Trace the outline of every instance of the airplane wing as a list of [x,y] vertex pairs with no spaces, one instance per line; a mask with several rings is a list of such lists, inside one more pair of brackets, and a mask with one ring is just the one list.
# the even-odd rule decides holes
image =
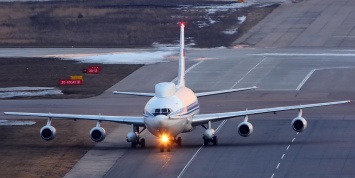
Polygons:
[[155,95],[155,93],[146,93],[132,92],[123,92],[113,91],[113,94],[121,94],[130,95],[141,96],[154,97]]
[[218,94],[227,93],[242,91],[255,89],[258,87],[254,86],[253,87],[243,88],[234,89],[224,90],[214,91],[208,92],[196,93],[196,96],[199,97],[214,95]]
[[301,105],[290,106],[278,107],[270,108],[258,109],[241,111],[231,112],[220,113],[206,114],[200,114],[193,116],[192,125],[195,126],[205,124],[209,121],[213,122],[236,117],[241,116],[249,115],[266,113],[282,111],[300,109],[304,108],[308,108],[324,106],[342,104],[348,103],[351,101],[349,100],[345,101],[330,102],[322,103],[311,104]]
[[[227,93],[242,91],[255,89],[257,88],[255,85],[254,87],[242,88],[235,89],[223,90],[207,92],[196,93],[196,97],[200,97],[213,95]],[[155,95],[155,93],[149,93],[131,92],[125,92],[113,91],[113,94],[117,94],[132,95],[139,96],[154,97]]]
[[27,116],[44,117],[49,118],[68,119],[78,119],[87,120],[106,121],[113,122],[130,125],[134,124],[138,126],[145,126],[142,116],[115,116],[95,115],[87,115],[67,114],[62,114],[42,113],[36,113],[18,112],[4,112],[5,115]]

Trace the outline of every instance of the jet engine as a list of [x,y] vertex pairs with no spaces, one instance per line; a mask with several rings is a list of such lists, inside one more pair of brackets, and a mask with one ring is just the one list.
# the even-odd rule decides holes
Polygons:
[[238,125],[238,131],[239,135],[244,136],[242,137],[246,137],[250,136],[253,131],[253,127],[251,123],[246,121],[243,122]]
[[106,135],[106,134],[105,130],[101,127],[95,127],[91,129],[90,134],[91,139],[96,142],[100,142],[104,140]]
[[129,132],[127,135],[127,142],[136,142],[138,139],[138,133],[134,132]]
[[203,136],[204,140],[212,140],[215,133],[215,130],[213,129],[206,129],[204,133],[203,132]]
[[306,130],[307,124],[307,122],[305,118],[299,116],[295,118],[294,118],[291,123],[291,125],[294,131],[298,132],[302,132],[305,128]]
[[56,130],[53,126],[47,125],[45,126],[43,126],[40,131],[40,135],[43,140],[49,141],[55,138],[56,134]]

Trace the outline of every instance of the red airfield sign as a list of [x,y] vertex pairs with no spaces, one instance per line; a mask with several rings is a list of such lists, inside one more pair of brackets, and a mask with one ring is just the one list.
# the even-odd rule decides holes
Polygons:
[[59,85],[82,85],[83,84],[82,80],[59,80]]

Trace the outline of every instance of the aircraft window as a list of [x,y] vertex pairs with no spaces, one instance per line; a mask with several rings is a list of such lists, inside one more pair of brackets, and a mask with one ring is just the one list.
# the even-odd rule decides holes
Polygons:
[[163,108],[161,109],[155,109],[153,113],[154,116],[161,115],[167,115],[171,113],[171,109],[167,108]]
[[155,111],[153,113],[154,116],[160,115],[161,111],[161,109],[155,109]]

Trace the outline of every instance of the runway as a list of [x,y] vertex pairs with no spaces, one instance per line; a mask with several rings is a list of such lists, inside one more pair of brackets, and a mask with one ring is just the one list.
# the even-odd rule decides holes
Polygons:
[[[250,120],[255,128],[254,134],[246,139],[238,136],[236,128],[242,118],[233,119],[226,122],[217,134],[220,140],[220,145],[216,147],[201,147],[203,128],[198,128],[193,132],[182,135],[184,147],[176,148],[170,153],[160,153],[155,146],[157,143],[151,135],[144,136],[150,141],[146,150],[128,150],[103,177],[143,177],[148,175],[158,177],[210,177],[279,177],[324,177],[332,174],[336,177],[354,175],[355,171],[350,170],[355,160],[350,158],[354,156],[352,151],[354,144],[350,135],[354,134],[351,128],[354,123],[352,116],[354,112],[352,110],[353,104],[347,105],[304,110],[304,117],[309,120],[309,126],[305,132],[298,134],[291,129],[290,122],[297,115],[297,111],[291,111],[275,115],[269,114],[250,116]],[[186,77],[191,85],[201,90],[209,88],[204,86],[218,86],[223,82],[226,89],[230,88],[243,77],[242,83],[248,84],[271,83],[267,85],[261,85],[260,90],[200,98],[201,112],[208,113],[258,108],[347,99],[353,99],[353,88],[352,77],[355,71],[351,69],[329,69],[317,71],[305,82],[304,87],[299,90],[295,90],[313,68],[331,66],[335,67],[344,65],[351,67],[355,64],[347,57],[317,59],[317,57],[302,57],[302,61],[296,57],[283,57],[282,61],[279,57],[267,57],[268,62],[265,67],[259,62],[265,58],[263,56],[256,60],[253,54],[250,58],[229,60],[224,61],[208,60],[195,67]],[[214,72],[213,79],[207,81],[205,69],[211,69],[215,67],[222,71],[220,75],[224,75],[230,71],[234,71],[234,78],[220,82],[218,72]],[[215,123],[214,128],[218,127],[221,123]],[[244,61],[246,65],[238,65]],[[300,68],[294,66],[308,66]],[[281,79],[289,82],[282,82]],[[197,81],[201,81],[200,86]]]
[[[183,142],[183,148],[173,148],[171,153],[159,153],[156,140],[150,133],[144,132],[143,136],[147,141],[147,149],[131,149],[129,144],[125,142],[125,137],[129,130],[129,126],[119,125],[107,138],[104,142],[98,144],[84,156],[66,177],[144,177],[148,176],[161,177],[221,177],[229,176],[242,177],[293,177],[323,177],[330,174],[336,177],[355,175],[351,167],[355,162],[353,151],[354,143],[352,138],[354,121],[353,103],[345,105],[310,109],[304,109],[304,116],[309,122],[308,128],[303,133],[297,134],[291,129],[290,122],[297,115],[297,111],[280,112],[275,115],[269,114],[250,116],[250,121],[254,126],[254,133],[248,138],[241,138],[237,132],[237,125],[243,118],[238,118],[227,121],[220,129],[217,134],[220,141],[219,146],[201,147],[203,128],[198,126],[192,133],[182,134]],[[310,55],[298,56],[277,56],[267,55],[272,53],[287,54],[287,50],[271,50],[261,49],[245,50],[237,49],[191,50],[187,51],[188,56],[188,68],[194,66],[186,76],[188,86],[197,91],[203,91],[234,88],[257,85],[259,89],[255,91],[250,91],[200,98],[201,113],[223,112],[249,109],[350,99],[354,99],[354,90],[355,85],[353,81],[355,62],[348,56],[319,57]],[[147,65],[132,74],[100,96],[81,100],[0,100],[0,106],[3,111],[43,112],[62,113],[74,113],[118,115],[140,115],[142,109],[149,98],[117,95],[112,95],[111,90],[152,92],[155,83],[163,81],[170,81],[174,79],[177,71],[177,62]],[[326,52],[321,49],[311,50],[298,50],[294,49],[293,53],[312,54]],[[199,59],[213,52],[217,56],[223,54],[223,58],[200,61]],[[207,75],[208,71],[215,71],[208,80]],[[221,122],[212,124],[215,129],[220,126]],[[295,89],[308,77],[299,90]],[[224,80],[227,75],[230,80]],[[324,70],[313,70],[323,68]],[[308,74],[313,71],[312,76]]]

